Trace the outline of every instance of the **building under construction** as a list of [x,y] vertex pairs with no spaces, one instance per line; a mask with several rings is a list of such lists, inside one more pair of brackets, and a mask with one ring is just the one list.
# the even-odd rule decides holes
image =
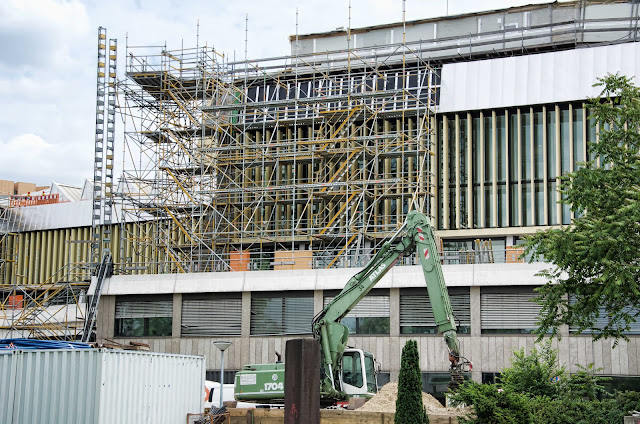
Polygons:
[[[245,364],[271,361],[288,338],[310,333],[312,318],[400,227],[409,210],[419,210],[430,216],[440,242],[444,273],[459,330],[463,355],[474,361],[473,379],[489,381],[509,362],[512,348],[534,346],[538,305],[530,301],[545,280],[537,275],[545,263],[521,263],[521,237],[547,227],[570,224],[574,214],[556,192],[560,176],[575,169],[589,155],[588,144],[598,139],[597,129],[591,125],[585,103],[600,92],[591,85],[608,72],[640,77],[637,2],[579,0],[290,37],[291,56],[235,61],[206,45],[180,49],[126,46],[125,78],[118,83],[118,109],[122,117],[125,149],[123,177],[116,183],[113,176],[112,126],[97,121],[93,201],[69,206],[86,210],[82,223],[61,215],[43,221],[25,208],[12,212],[22,217],[16,234],[39,243],[43,259],[57,252],[62,240],[87,241],[68,245],[73,263],[85,270],[97,265],[104,247],[114,255],[114,276],[105,280],[97,316],[97,339],[146,342],[156,351],[206,355],[211,377],[220,363],[211,342],[219,336],[231,341],[227,364],[232,372]],[[408,256],[344,319],[353,334],[349,341],[374,353],[381,365],[381,381],[398,378],[401,347],[407,338],[418,338],[425,389],[435,391],[448,366],[428,303],[421,270]],[[553,341],[563,365],[576,372],[576,363],[594,362],[606,376],[639,380],[640,324],[634,323],[628,339],[613,351],[611,340],[592,341],[590,336],[565,327],[562,341]],[[5,266],[5,284],[42,282],[55,267],[40,268],[38,261]],[[109,90],[102,93],[105,107],[116,101]],[[17,242],[17,257],[28,249]]]
[[140,220],[140,213],[153,215],[152,225],[137,240],[159,256],[144,259],[153,263],[153,272],[167,272],[172,267],[183,272],[273,269],[274,262],[306,268],[325,268],[362,265],[378,245],[399,227],[409,209],[428,210],[435,180],[433,155],[434,115],[439,85],[439,72],[414,50],[397,46],[385,52],[375,48],[351,49],[327,56],[305,55],[227,64],[224,57],[209,48],[175,51],[159,50],[155,56],[138,56],[132,47],[127,54],[126,111],[140,124],[126,129],[127,144],[140,155],[139,166],[126,170],[124,187],[135,189],[123,194],[134,207],[125,211]]

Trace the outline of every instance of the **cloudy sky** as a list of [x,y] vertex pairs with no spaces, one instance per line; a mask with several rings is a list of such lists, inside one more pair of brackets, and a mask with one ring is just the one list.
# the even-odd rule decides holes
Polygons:
[[[298,10],[298,30],[300,34],[325,31],[348,26],[349,0],[86,0],[0,0],[0,179],[34,182],[45,186],[54,181],[81,186],[84,178],[93,176],[93,162],[96,83],[97,30],[100,25],[107,28],[109,38],[118,38],[120,59],[124,58],[127,36],[129,45],[166,45],[170,49],[195,46],[198,21],[201,46],[205,42],[217,50],[243,57],[245,46],[245,18],[248,14],[248,57],[255,58],[283,55],[289,52],[288,35],[296,33],[296,10]],[[406,0],[407,20],[456,14],[541,2],[536,0]],[[351,24],[353,28],[402,20],[402,0],[351,0]],[[116,163],[122,163],[122,148],[116,147]],[[124,63],[119,60],[118,73],[123,74]],[[115,130],[122,133],[122,126]]]

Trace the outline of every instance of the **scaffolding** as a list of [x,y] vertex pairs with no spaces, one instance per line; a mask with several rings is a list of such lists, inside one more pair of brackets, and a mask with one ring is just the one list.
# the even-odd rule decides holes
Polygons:
[[[20,208],[37,204],[48,204],[53,202],[55,195],[45,195],[36,197],[12,196],[10,201],[0,208],[0,338],[25,337],[29,338],[74,340],[78,338],[83,324],[85,297],[90,282],[89,251],[89,241],[65,240],[57,234],[45,235],[46,232],[25,232],[21,227]],[[39,262],[40,252],[45,250],[44,245],[55,246],[60,245],[60,258],[54,257]],[[77,261],[81,249],[84,253],[87,261]]]
[[364,265],[379,246],[400,228],[408,211],[416,208],[430,215],[432,189],[435,181],[432,146],[435,107],[440,88],[439,69],[434,69],[418,50],[402,44],[355,50],[348,33],[345,50],[320,54],[300,55],[233,62],[214,49],[206,46],[172,51],[164,47],[127,47],[126,79],[121,86],[125,104],[120,108],[125,122],[125,169],[117,196],[123,201],[124,221],[142,223],[130,231],[120,231],[123,237],[135,238],[139,252],[120,252],[121,269],[132,269],[147,273],[264,270],[288,264],[298,268],[325,268]]

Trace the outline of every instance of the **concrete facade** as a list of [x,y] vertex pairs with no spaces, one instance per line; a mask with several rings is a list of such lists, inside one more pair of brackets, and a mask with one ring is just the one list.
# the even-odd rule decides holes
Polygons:
[[[310,272],[286,271],[152,275],[130,277],[115,276],[107,280],[101,300],[97,326],[98,342],[113,339],[124,344],[133,341],[148,343],[153,351],[205,355],[207,371],[219,369],[220,361],[219,353],[213,344],[215,337],[185,337],[181,335],[181,313],[183,294],[242,290],[242,308],[241,335],[237,337],[223,337],[233,343],[225,355],[225,370],[239,370],[244,364],[276,362],[275,352],[284,353],[286,340],[302,336],[251,336],[251,294],[257,290],[283,292],[293,289],[312,292],[314,299],[314,315],[321,311],[324,290],[339,289],[359,269],[340,269],[336,270],[314,270]],[[522,285],[536,286],[544,282],[534,274],[547,266],[543,263],[527,264],[500,264],[444,265],[444,273],[447,284],[453,287],[468,287],[470,292],[471,332],[459,336],[463,356],[474,362],[472,377],[479,382],[483,373],[496,373],[509,364],[514,349],[525,348],[528,352],[535,344],[536,336],[528,334],[483,334],[481,318],[481,288],[486,287],[510,287],[516,280]],[[418,341],[421,371],[426,372],[447,372],[449,364],[444,341],[440,335],[412,335],[400,334],[400,288],[425,287],[420,268],[416,266],[400,266],[395,268],[380,282],[379,288],[389,288],[390,306],[390,334],[370,335],[351,335],[349,344],[373,353],[383,372],[388,372],[391,380],[396,380],[399,371],[401,350],[407,340],[414,339]],[[612,340],[592,341],[590,335],[569,335],[569,330],[565,327],[562,340],[553,340],[553,347],[559,349],[559,361],[571,372],[578,372],[576,364],[585,365],[593,362],[602,374],[615,376],[640,375],[640,336],[630,336],[630,342],[622,342],[614,349]],[[116,299],[124,299],[133,294],[153,294],[173,293],[173,311],[172,334],[168,337],[115,338],[114,324]]]

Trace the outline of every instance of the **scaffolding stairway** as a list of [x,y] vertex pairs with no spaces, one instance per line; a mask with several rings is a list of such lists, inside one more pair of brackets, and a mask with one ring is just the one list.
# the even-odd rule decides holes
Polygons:
[[94,292],[89,301],[85,318],[82,336],[82,341],[87,342],[90,340],[93,330],[102,288],[105,279],[110,277],[113,272],[113,260],[110,250],[105,250],[102,260],[97,269],[95,274],[96,280]]

